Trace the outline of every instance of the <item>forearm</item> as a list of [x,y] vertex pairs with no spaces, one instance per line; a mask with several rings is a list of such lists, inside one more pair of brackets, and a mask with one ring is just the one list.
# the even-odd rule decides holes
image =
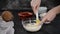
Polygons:
[[60,12],[60,6],[59,4],[58,8],[59,14]]
[[59,14],[60,12],[60,5],[58,6],[57,6],[51,9],[50,11],[51,11],[56,14]]

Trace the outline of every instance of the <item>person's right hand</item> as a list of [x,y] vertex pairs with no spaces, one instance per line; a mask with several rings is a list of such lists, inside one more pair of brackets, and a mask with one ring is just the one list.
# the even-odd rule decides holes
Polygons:
[[47,13],[42,20],[41,23],[46,23],[47,21],[50,22],[56,17],[56,15],[60,13],[60,5],[57,6],[48,11]]
[[36,10],[37,12],[40,5],[41,1],[42,0],[32,0],[31,2],[31,6],[33,10],[34,14],[36,14]]

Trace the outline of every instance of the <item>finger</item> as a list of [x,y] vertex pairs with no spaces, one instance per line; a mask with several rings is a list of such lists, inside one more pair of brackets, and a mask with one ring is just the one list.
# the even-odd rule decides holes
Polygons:
[[34,7],[36,4],[33,0],[31,2],[31,7]]
[[47,19],[45,18],[43,18],[41,22],[41,23],[45,23]]
[[39,4],[37,4],[35,9],[36,9],[37,12],[39,8]]
[[38,11],[39,6],[37,5],[33,8],[35,13]]
[[30,3],[31,7],[32,5],[32,0]]
[[32,8],[35,15],[36,13],[36,6],[35,6],[33,7]]

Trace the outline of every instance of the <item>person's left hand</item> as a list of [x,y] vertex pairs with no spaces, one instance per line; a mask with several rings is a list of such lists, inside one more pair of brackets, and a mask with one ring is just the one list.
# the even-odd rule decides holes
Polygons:
[[56,15],[55,11],[51,10],[48,12],[47,13],[43,18],[41,22],[42,23],[48,24],[49,23],[56,17]]

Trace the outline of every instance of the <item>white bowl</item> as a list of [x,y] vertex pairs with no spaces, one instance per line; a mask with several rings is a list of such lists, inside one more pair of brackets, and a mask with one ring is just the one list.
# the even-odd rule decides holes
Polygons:
[[24,29],[31,32],[35,32],[40,30],[42,26],[42,24],[41,24],[37,26],[36,23],[30,23],[25,26],[23,24]]

